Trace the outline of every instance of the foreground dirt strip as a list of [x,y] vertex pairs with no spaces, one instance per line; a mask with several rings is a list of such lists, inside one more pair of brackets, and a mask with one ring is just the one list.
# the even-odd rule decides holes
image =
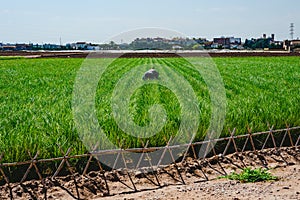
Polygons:
[[[140,170],[130,172],[131,180],[128,176],[126,170],[119,170],[105,173],[108,189],[101,173],[98,171],[89,172],[87,176],[83,176],[76,174],[76,181],[70,176],[59,177],[52,180],[48,178],[43,181],[29,181],[22,184],[13,184],[0,187],[0,199],[8,199],[12,196],[16,199],[104,199],[208,199],[300,199],[300,149],[295,147],[293,148],[284,148],[279,151],[275,149],[268,149],[256,152],[235,153],[224,157],[218,156],[203,160],[198,160],[189,158],[181,164],[176,165],[172,164],[162,169],[157,169],[156,173],[158,177],[159,185],[155,178],[155,174],[151,173],[144,173]],[[272,174],[279,176],[281,180],[274,182],[270,182],[250,184],[243,184],[236,181],[230,181],[217,178],[228,173],[235,171],[239,172],[244,166],[261,167],[265,167],[271,169]],[[179,170],[186,185],[185,186],[177,170]]]
[[231,181],[223,179],[219,179],[206,182],[194,183],[186,185],[174,185],[151,191],[144,191],[132,194],[122,194],[110,197],[101,198],[97,198],[97,200],[125,200],[123,199],[132,200],[137,200],[141,199],[150,200],[170,200],[174,199],[196,200],[200,199],[211,200],[222,199],[226,200],[230,199],[237,200],[250,200],[261,199],[265,200],[270,199],[276,200],[277,199],[284,199],[289,200],[293,199],[298,200],[300,199],[300,164],[297,165],[282,167],[270,170],[272,174],[277,176],[281,179],[279,181],[252,183],[241,183],[238,181]]

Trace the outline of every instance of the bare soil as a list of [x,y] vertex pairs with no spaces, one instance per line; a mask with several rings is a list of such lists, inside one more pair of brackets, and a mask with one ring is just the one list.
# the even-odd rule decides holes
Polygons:
[[193,200],[204,199],[209,200],[222,199],[226,200],[229,199],[238,200],[247,199],[251,200],[258,199],[291,199],[300,200],[300,165],[281,167],[269,170],[271,173],[279,177],[279,181],[251,183],[240,183],[239,181],[235,181],[223,179],[218,179],[210,181],[204,182],[190,183],[186,185],[173,185],[150,191],[144,191],[132,194],[121,194],[114,196],[102,198],[98,198],[98,200],[103,199],[107,200],[144,199],[151,200],[178,199]]
[[[292,147],[294,148],[284,148],[277,151],[276,149],[268,149],[256,152],[248,152],[231,154],[224,157],[220,155],[204,160],[199,160],[188,157],[183,163],[171,164],[163,168],[158,168],[153,172],[145,172],[141,169],[132,171],[121,169],[113,171],[105,172],[105,180],[100,171],[93,171],[84,176],[77,174],[74,177],[70,175],[62,177],[58,177],[54,180],[48,178],[43,181],[28,181],[21,184],[13,184],[0,187],[0,199],[9,199],[11,195],[16,199],[105,199],[189,199],[291,199],[300,199],[300,148]],[[238,181],[219,179],[220,176],[230,173],[234,171],[239,172],[246,166],[250,166],[254,168],[262,167],[270,169],[271,174],[279,177],[279,181],[252,183],[242,183]],[[105,181],[107,181],[108,189]]]
[[139,52],[125,53],[121,51],[119,52],[90,52],[92,53],[81,51],[83,52],[73,51],[75,52],[69,51],[53,51],[55,52],[47,51],[27,51],[29,52],[23,51],[0,51],[0,56],[19,56],[27,58],[86,58],[87,56],[91,57],[108,58],[131,58],[154,57],[158,58],[171,57],[228,57],[247,57],[256,56],[260,57],[283,56],[300,56],[300,53],[280,52],[275,51],[255,52],[211,52],[207,53],[195,52],[183,52],[178,54],[170,52],[166,52],[148,53]]

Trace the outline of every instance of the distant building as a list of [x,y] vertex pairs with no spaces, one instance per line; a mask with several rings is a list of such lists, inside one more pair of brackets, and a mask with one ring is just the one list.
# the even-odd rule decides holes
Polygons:
[[242,43],[241,38],[237,38],[231,37],[229,39],[230,44],[233,45],[241,45]]
[[183,50],[183,47],[182,47],[178,45],[176,45],[172,46],[172,49],[175,50]]
[[61,46],[56,44],[43,44],[43,49],[46,50],[61,50]]
[[32,47],[33,50],[42,50],[43,49],[43,45],[39,44],[34,44]]
[[283,46],[284,50],[293,52],[294,51],[299,51],[300,49],[300,40],[298,39],[296,40],[286,40],[283,42]]
[[23,51],[30,50],[28,51],[33,50],[33,44],[26,44],[22,43],[24,44],[18,44],[14,45],[16,46],[16,49],[14,50],[19,51]]
[[79,50],[83,50],[86,49],[86,48],[88,44],[85,42],[77,42],[75,45],[75,49]]
[[[164,38],[156,37],[157,38],[153,38],[153,42],[165,42],[165,39]],[[148,39],[152,40],[149,38],[148,38]]]
[[26,44],[16,44],[15,47],[16,45],[16,49],[14,50],[18,51],[22,51],[26,50],[26,46],[27,48]]
[[213,38],[213,45],[216,49],[216,47],[219,48],[217,47],[223,48],[221,47],[225,48],[229,48],[230,44],[230,39],[228,38],[223,37],[219,38]]
[[241,38],[229,37],[221,37],[219,38],[214,38],[213,41],[212,48],[222,48],[229,49],[236,48],[240,45],[241,45],[242,41],[241,43]]
[[84,50],[86,49],[88,44],[85,42],[75,42],[77,43],[66,44],[66,49],[71,50]]
[[16,46],[14,45],[4,45],[3,47],[2,45],[2,50],[5,51],[15,51],[16,50]]
[[87,50],[91,50],[95,51],[96,50],[100,50],[100,47],[97,45],[92,44],[88,44],[86,47]]

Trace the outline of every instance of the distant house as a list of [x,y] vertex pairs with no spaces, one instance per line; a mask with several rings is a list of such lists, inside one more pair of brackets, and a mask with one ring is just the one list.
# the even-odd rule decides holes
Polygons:
[[16,49],[14,50],[19,51],[32,50],[33,48],[33,44],[16,44],[15,47],[16,45]]
[[73,43],[69,44],[71,43],[66,44],[66,49],[71,50],[99,50],[101,49],[100,45],[90,43],[82,42],[75,42],[77,43]]
[[226,37],[222,37],[220,38],[213,38],[213,45],[214,47],[218,47],[229,48],[230,46],[230,38]]
[[72,50],[75,49],[75,44],[73,44],[67,43],[66,46],[67,51],[68,50]]
[[298,39],[296,40],[285,40],[283,43],[283,48],[287,51],[294,51],[300,49],[300,40]]
[[213,50],[214,49],[222,48],[224,46],[222,44],[216,43],[213,42],[210,46]]
[[241,45],[242,43],[242,42],[241,38],[237,38],[231,37],[229,39],[231,45]]
[[95,51],[96,50],[100,50],[100,47],[97,45],[92,44],[88,44],[86,47],[87,50],[91,50]]
[[165,39],[163,38],[157,37],[152,39],[154,40],[152,41],[157,42],[165,42]]
[[75,42],[77,43],[66,44],[66,49],[73,50],[87,50],[89,46],[89,50],[94,50],[92,46],[94,46],[85,42]]
[[16,46],[14,45],[4,45],[3,47],[2,45],[2,50],[5,51],[15,51],[16,50]]
[[35,44],[33,45],[32,46],[32,50],[39,50],[43,49],[43,45],[39,44]]
[[16,45],[16,49],[14,50],[18,51],[22,51],[26,50],[26,44],[16,44],[15,47]]
[[175,45],[171,47],[173,48],[171,49],[176,50],[182,50],[184,48],[178,45]]
[[242,44],[241,39],[242,38],[228,37],[221,37],[219,38],[214,38],[213,41],[212,48],[222,48],[229,49],[236,48]]
[[75,43],[75,49],[78,50],[82,50],[86,49],[88,44],[85,42],[79,42]]
[[61,48],[61,46],[56,44],[43,44],[43,49],[46,50],[60,50]]

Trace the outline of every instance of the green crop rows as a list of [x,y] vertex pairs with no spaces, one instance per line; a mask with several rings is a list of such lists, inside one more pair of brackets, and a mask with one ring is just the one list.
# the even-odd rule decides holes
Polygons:
[[[79,138],[75,127],[72,109],[72,94],[76,75],[84,59],[0,59],[0,151],[5,153],[4,161],[9,162],[29,159],[27,151],[40,153],[39,157],[45,158],[61,156],[57,143],[63,148],[73,147],[72,154],[78,154],[85,153],[86,149]],[[258,57],[244,58],[217,58],[213,59],[223,79],[227,98],[226,118],[223,132],[223,136],[228,134],[228,128],[232,129],[236,126],[238,134],[243,134],[247,132],[247,127],[251,127],[253,132],[268,130],[267,124],[275,125],[275,128],[285,128],[286,124],[293,126],[300,126],[300,63],[299,57],[270,57],[266,58]],[[115,86],[124,75],[133,68],[143,64],[159,64],[169,66],[190,83],[198,99],[198,104],[200,111],[199,127],[195,140],[203,139],[208,128],[211,114],[209,91],[202,77],[194,70],[185,66],[183,59],[177,58],[122,58],[114,61],[106,70],[99,81],[97,93],[95,101],[99,123],[109,139],[115,143],[122,141],[123,147],[141,147],[141,140],[127,134],[118,128],[113,116],[110,102]],[[154,82],[136,90],[131,97],[129,111],[133,121],[140,126],[147,126],[150,120],[148,110],[154,103],[164,106],[168,117],[162,130],[150,140],[150,146],[166,145],[165,139],[176,133],[180,125],[180,104],[171,90]],[[200,58],[191,58],[195,60]]]

